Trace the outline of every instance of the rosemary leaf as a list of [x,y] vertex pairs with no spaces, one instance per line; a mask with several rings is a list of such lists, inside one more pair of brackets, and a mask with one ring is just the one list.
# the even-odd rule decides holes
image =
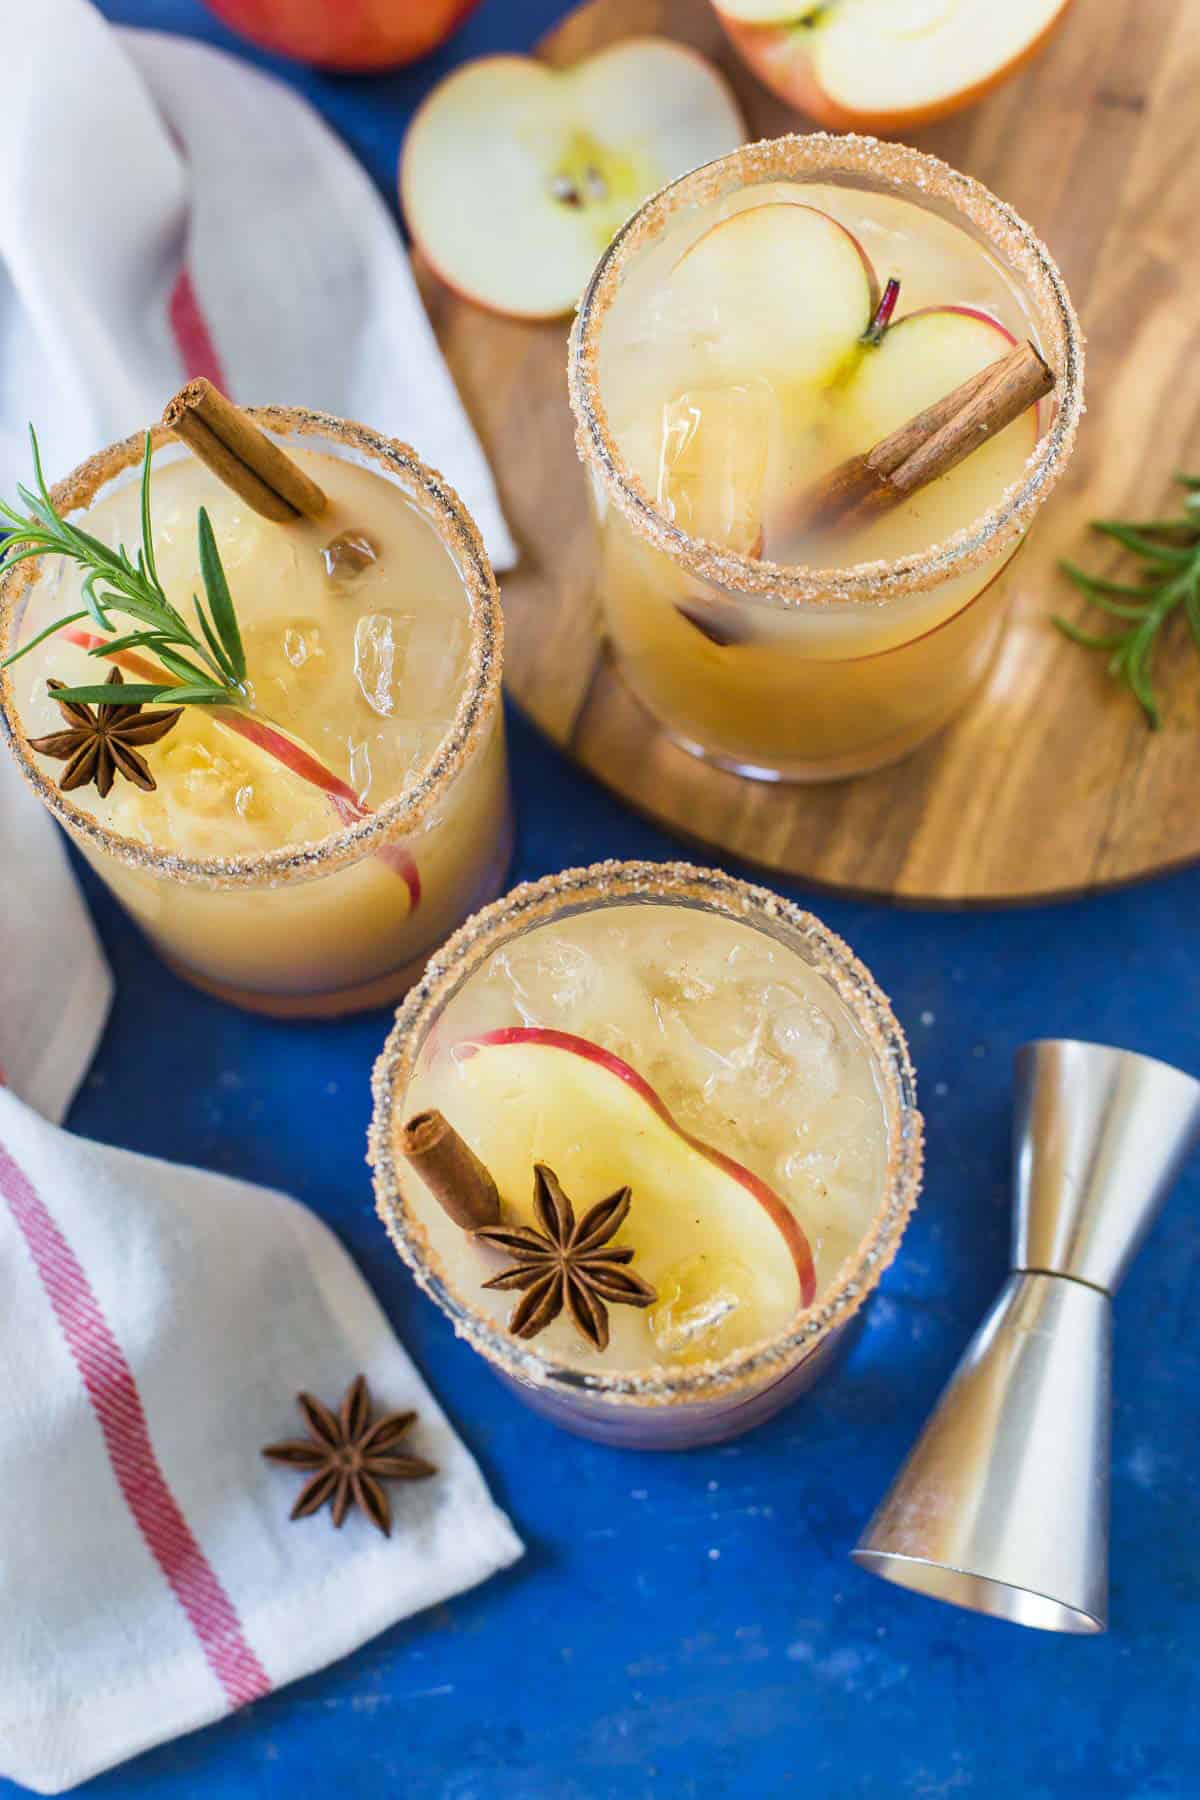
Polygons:
[[246,674],[246,660],[240,632],[227,581],[207,510],[201,506],[198,519],[198,537],[200,564],[213,625],[225,649],[228,661],[239,681],[244,681]]
[[1200,651],[1200,475],[1177,474],[1175,478],[1186,491],[1184,516],[1146,521],[1095,520],[1095,530],[1114,540],[1143,563],[1142,579],[1137,585],[1092,575],[1065,561],[1059,567],[1092,605],[1108,616],[1126,622],[1127,629],[1106,635],[1094,634],[1059,616],[1053,622],[1073,642],[1108,655],[1108,673],[1128,687],[1142,708],[1152,730],[1161,726],[1161,711],[1153,680],[1153,661],[1163,628],[1173,615],[1182,609],[1195,647]]
[[[122,544],[115,549],[58,513],[46,481],[35,431],[29,427],[35,487],[17,486],[24,512],[0,500],[0,520],[11,529],[0,546],[0,573],[38,555],[59,555],[76,563],[83,571],[81,594],[85,609],[62,616],[0,661],[0,667],[11,665],[52,634],[89,618],[104,638],[91,652],[100,657],[131,648],[149,648],[175,683],[123,685],[120,701],[128,705],[168,698],[175,704],[245,704],[246,661],[236,613],[209,517],[203,508],[198,515],[199,554],[212,623],[196,601],[201,633],[197,634],[167,597],[158,575],[154,551],[151,506],[152,438],[147,432],[141,468],[140,519],[142,541],[133,558]],[[66,697],[87,704],[112,703],[112,689],[82,686],[59,691]],[[120,614],[139,628],[119,635],[113,623],[112,614]]]
[[173,704],[178,704],[177,690],[167,685],[126,683],[117,688],[106,683],[97,685],[86,685],[56,689],[54,695],[56,700],[93,704],[143,705],[170,698]]

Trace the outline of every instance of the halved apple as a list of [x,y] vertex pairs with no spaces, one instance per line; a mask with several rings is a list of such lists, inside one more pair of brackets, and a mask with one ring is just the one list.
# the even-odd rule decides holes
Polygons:
[[781,97],[826,126],[889,135],[940,119],[974,102],[1018,70],[1041,47],[1063,15],[1070,0],[898,0],[830,0],[806,7],[797,0],[714,0],[728,36],[757,75]]
[[661,38],[630,38],[563,71],[526,57],[495,56],[468,63],[438,85],[417,112],[405,142],[400,169],[400,197],[412,237],[438,275],[460,294],[496,311],[533,319],[557,317],[574,307],[597,260],[619,226],[653,191],[686,171],[736,148],[745,136],[742,116],[724,78],[697,53]]
[[829,382],[868,327],[878,301],[878,285],[871,261],[853,234],[825,212],[802,203],[775,202],[738,210],[709,229],[684,252],[669,276],[670,299],[676,322],[692,332],[707,375],[726,383],[742,383],[764,378],[784,388]]
[[659,1291],[660,1353],[669,1358],[722,1354],[782,1331],[815,1293],[814,1261],[802,1226],[783,1200],[755,1173],[683,1129],[655,1090],[629,1063],[586,1038],[543,1027],[506,1027],[456,1044],[447,1052],[455,1064],[455,1085],[444,1101],[451,1122],[490,1169],[509,1215],[532,1223],[533,1163],[548,1163],[580,1210],[628,1183],[634,1200],[619,1240],[634,1247],[636,1270]]

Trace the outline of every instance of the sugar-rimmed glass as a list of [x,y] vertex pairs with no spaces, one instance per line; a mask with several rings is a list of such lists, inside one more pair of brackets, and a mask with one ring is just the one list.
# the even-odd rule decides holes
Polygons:
[[[735,1436],[770,1416],[811,1384],[828,1363],[838,1341],[894,1256],[919,1190],[923,1130],[906,1040],[883,993],[846,945],[810,914],[763,888],[689,864],[609,863],[564,872],[515,889],[469,920],[436,956],[401,1008],[374,1071],[370,1150],[378,1209],[400,1255],[461,1334],[527,1403],[568,1429],[612,1443],[641,1448],[682,1448]],[[507,953],[531,931],[576,915],[646,905],[663,908],[663,933],[680,908],[747,926],[799,957],[842,1002],[868,1052],[886,1123],[886,1154],[870,1220],[851,1252],[782,1334],[698,1366],[611,1371],[578,1366],[515,1337],[480,1305],[480,1288],[451,1270],[434,1241],[428,1199],[397,1146],[426,1047],[450,1004],[498,953]]]
[[[326,453],[373,471],[399,487],[435,530],[459,574],[470,611],[470,640],[464,685],[446,732],[412,785],[313,843],[288,844],[254,855],[196,857],[136,841],[98,822],[38,766],[23,730],[13,688],[16,665],[0,673],[0,727],[25,777],[172,967],[192,982],[237,1004],[282,1016],[326,1016],[397,999],[419,975],[430,951],[472,910],[497,892],[511,856],[512,826],[500,701],[503,627],[495,580],[475,524],[454,491],[408,447],[352,422],[303,408],[263,408],[251,415],[279,443]],[[112,446],[90,459],[54,489],[55,504],[67,517],[138,477],[144,439],[140,435]],[[0,580],[0,649],[17,642],[24,607],[38,580],[41,559],[10,570]],[[159,427],[152,433],[156,469],[190,454]]]
[[[814,133],[750,145],[677,181],[652,198],[618,233],[593,274],[572,330],[568,386],[601,538],[600,597],[619,666],[634,693],[682,746],[727,768],[766,779],[823,780],[881,767],[904,756],[950,720],[983,680],[997,648],[1011,591],[1006,567],[1068,462],[1082,408],[1083,345],[1080,329],[1058,268],[1028,225],[981,185],[922,152],[865,138]],[[605,334],[627,283],[695,217],[697,235],[713,209],[750,204],[756,189],[782,183],[795,194],[815,183],[910,201],[926,217],[949,222],[986,251],[1011,282],[1027,327],[1056,374],[1056,391],[1042,407],[1041,434],[1018,482],[970,525],[921,552],[842,568],[773,564],[692,536],[668,516],[621,454],[604,391]]]

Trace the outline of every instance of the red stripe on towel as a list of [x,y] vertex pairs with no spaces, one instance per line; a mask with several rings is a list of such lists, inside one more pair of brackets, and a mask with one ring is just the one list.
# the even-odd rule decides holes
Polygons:
[[204,376],[227,395],[229,390],[220,359],[206,318],[202,310],[186,264],[181,269],[168,301],[168,319],[188,381]]
[[29,1179],[0,1144],[0,1192],[26,1244],[95,1413],[118,1485],[145,1541],[192,1626],[207,1661],[233,1708],[269,1693],[272,1685],[244,1636],[237,1611],[194,1536],[156,1459],[135,1378],[110,1328],[78,1258]]

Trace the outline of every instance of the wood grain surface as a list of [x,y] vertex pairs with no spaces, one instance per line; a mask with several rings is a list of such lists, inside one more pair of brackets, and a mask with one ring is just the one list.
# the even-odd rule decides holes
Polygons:
[[[819,787],[764,786],[710,768],[672,745],[624,687],[607,652],[593,590],[593,541],[565,389],[566,322],[533,326],[488,315],[420,273],[434,325],[490,457],[522,556],[504,582],[507,684],[518,705],[575,760],[637,808],[694,843],[828,887],[942,904],[1042,898],[1126,882],[1200,858],[1200,667],[1180,620],[1157,655],[1165,727],[1151,734],[1130,695],[1106,676],[1101,658],[1069,644],[1047,622],[1055,610],[1081,619],[1087,609],[1055,569],[1064,554],[1102,573],[1119,565],[1122,554],[1086,532],[1091,516],[1151,516],[1168,510],[1173,468],[1200,468],[1200,129],[1200,7],[1195,0],[1079,0],[1048,47],[1027,70],[977,107],[912,139],[983,181],[1033,223],[1061,265],[1088,335],[1088,409],[1072,464],[1012,572],[1015,596],[1010,629],[985,690],[942,736],[890,771]],[[591,0],[551,35],[542,52],[559,65],[631,33],[659,32],[695,44],[725,69],[756,137],[805,127],[735,60],[709,7],[700,0]]]

